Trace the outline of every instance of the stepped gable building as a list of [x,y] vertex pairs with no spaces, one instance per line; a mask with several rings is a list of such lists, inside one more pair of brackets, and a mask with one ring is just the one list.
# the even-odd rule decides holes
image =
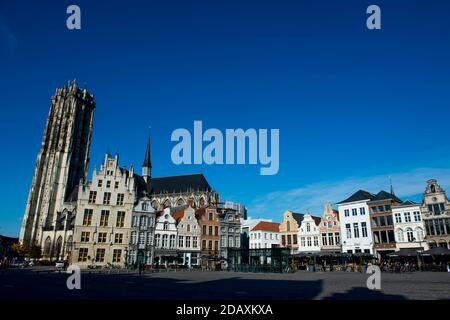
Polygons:
[[441,247],[450,248],[450,202],[447,197],[445,191],[440,186],[434,178],[427,181],[427,186],[423,196],[423,202],[422,200],[421,210],[425,224],[427,237],[425,237],[430,248],[438,246]]
[[358,190],[348,198],[338,203],[339,218],[341,231],[342,252],[351,254],[358,253],[364,253],[373,254],[373,243],[368,203],[370,201],[376,196],[364,190]]
[[283,219],[279,227],[281,239],[281,246],[285,248],[289,248],[291,253],[297,252],[299,246],[297,236],[298,238],[298,230],[304,218],[304,214],[298,213],[293,212],[287,209],[283,214]]
[[192,202],[190,202],[188,206],[177,211],[172,214],[173,218],[177,221],[177,231],[178,237],[177,241],[178,257],[178,262],[189,268],[200,265],[201,259],[200,255],[201,249],[200,245],[201,237],[201,229],[196,216],[195,209],[192,208]]
[[331,203],[326,203],[323,214],[321,220],[319,228],[321,244],[321,251],[333,253],[337,253],[341,252],[340,237],[340,228],[339,215],[338,211],[333,209]]
[[86,181],[89,162],[89,152],[93,122],[93,113],[95,106],[94,96],[85,89],[79,88],[74,80],[61,88],[57,89],[51,100],[51,104],[46,123],[40,149],[38,153],[33,176],[20,233],[20,243],[27,248],[37,245],[44,247],[44,242],[49,236],[53,239],[49,250],[57,256],[62,255],[62,242],[58,242],[58,248],[54,243],[54,238],[63,236],[60,231],[71,230],[75,213],[73,204],[76,200],[78,184]]
[[384,256],[395,251],[396,247],[392,209],[395,206],[399,205],[403,202],[393,194],[393,190],[389,193],[382,190],[371,199],[367,204],[369,206],[371,221],[371,227],[373,236],[374,250],[376,254],[380,257]]

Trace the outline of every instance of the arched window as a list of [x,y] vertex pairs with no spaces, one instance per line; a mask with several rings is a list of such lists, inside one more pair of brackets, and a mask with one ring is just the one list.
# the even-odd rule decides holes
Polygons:
[[148,208],[148,204],[145,202],[143,202],[142,205],[142,211],[147,211]]
[[200,207],[204,207],[205,205],[205,200],[203,197],[201,198],[199,203]]
[[307,223],[306,228],[307,230],[305,231],[310,232],[310,223]]
[[166,208],[170,207],[170,203],[169,199],[166,199],[164,202],[164,207]]
[[60,259],[63,253],[62,250],[62,238],[63,237],[59,236],[56,243],[56,259]]
[[290,222],[291,221],[287,221],[286,225],[287,227],[287,232],[290,232],[291,231]]
[[44,244],[44,255],[45,257],[49,257],[51,252],[51,238],[48,236],[45,241]]
[[416,234],[416,237],[417,241],[423,241],[424,237],[423,233],[423,229],[419,227],[418,226],[415,230]]
[[408,242],[413,242],[414,240],[413,232],[411,228],[407,228],[406,231]]
[[184,205],[184,201],[181,197],[179,200],[178,198],[177,205],[177,206],[181,206]]
[[397,232],[397,241],[399,242],[403,242],[404,240],[403,230],[402,229],[398,229]]
[[151,205],[155,210],[158,209],[158,205],[157,200],[156,202],[155,200],[151,202]]
[[436,191],[435,185],[433,185],[435,184],[431,185],[430,190],[431,188],[431,193],[435,193]]
[[72,236],[69,236],[67,240],[66,247],[66,253],[68,253],[72,252],[73,243],[73,239]]

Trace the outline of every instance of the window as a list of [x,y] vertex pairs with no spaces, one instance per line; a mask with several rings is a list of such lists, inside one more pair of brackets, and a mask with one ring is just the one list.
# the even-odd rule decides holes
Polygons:
[[79,251],[78,261],[81,262],[85,262],[87,261],[88,253],[88,248],[80,248]]
[[290,221],[287,221],[286,225],[287,227],[286,226],[287,232],[290,232],[291,228],[290,225]]
[[118,211],[117,215],[116,226],[117,227],[121,228],[124,227],[125,214],[126,213],[122,211]]
[[102,187],[102,183],[103,181],[102,180],[98,180],[98,187],[101,188]]
[[264,239],[267,239],[267,233],[264,233]]
[[82,232],[81,233],[81,237],[80,241],[83,242],[89,242],[90,234],[90,232],[86,232],[84,231]]
[[307,246],[309,247],[313,246],[312,245],[311,237],[307,237]]
[[169,230],[169,224],[166,220],[166,222],[164,222],[163,226],[163,230]]
[[92,222],[93,209],[85,209],[83,220],[83,226],[90,226]]
[[115,183],[115,187],[113,188],[118,189],[119,185],[119,183],[117,180]]
[[109,215],[109,211],[107,210],[102,210],[101,213],[100,221],[100,225],[101,227],[105,227],[108,226]]
[[365,209],[366,208],[362,207],[360,209],[360,215],[365,215]]
[[367,237],[368,235],[366,222],[362,222],[361,225],[362,233],[362,237]]
[[122,250],[120,249],[114,249],[113,252],[113,261],[111,262],[115,263],[119,263],[121,262]]
[[308,223],[307,222],[306,227],[307,232],[310,232],[310,223]]
[[209,240],[208,243],[208,249],[211,250],[212,250],[213,246],[213,244],[212,240]]
[[213,227],[211,226],[209,226],[208,231],[209,231],[209,235],[213,235]]
[[221,247],[225,247],[226,245],[226,237],[223,235],[221,235]]
[[388,226],[394,225],[393,224],[393,220],[391,215],[387,216],[386,217],[386,221]]
[[175,248],[175,235],[170,235],[170,244],[169,242],[170,248]]
[[378,206],[378,212],[383,212],[384,210],[384,206]]
[[219,248],[219,244],[218,241],[214,241],[215,249],[216,250],[220,249]]
[[404,240],[403,231],[402,229],[398,229],[396,232],[397,237],[397,241],[399,242],[403,242]]
[[162,248],[168,248],[168,235],[166,234],[165,233],[162,237]]
[[351,226],[350,224],[346,224],[346,226],[347,238],[350,239],[351,237]]
[[372,213],[376,213],[377,211],[375,206],[370,208]]
[[106,184],[106,188],[110,188],[111,185],[111,181],[108,180]]
[[207,247],[206,246],[206,240],[202,240],[202,248],[204,251]]
[[316,235],[314,238],[314,246],[319,246],[319,243],[318,238]]
[[331,247],[332,245],[333,247],[334,243],[333,233],[329,233],[328,236],[328,242]]
[[305,247],[305,238],[303,237],[301,237],[301,246],[304,247]]
[[284,235],[282,235],[282,245],[285,246],[286,244],[286,236]]
[[404,213],[405,221],[406,222],[411,222],[411,217],[410,212],[406,212]]
[[288,245],[291,245],[292,243],[292,237],[293,236],[289,235],[287,237],[288,242],[287,240]]
[[372,217],[372,225],[374,226],[378,226],[379,225],[378,222],[378,218],[376,217]]
[[155,237],[155,247],[161,247],[161,236],[160,234],[156,234]]
[[138,222],[139,217],[137,216],[133,216],[132,219],[132,227],[137,227],[138,225],[138,224],[139,220]]
[[233,241],[233,236],[228,236],[228,247],[233,247],[234,246]]
[[390,211],[391,210],[391,206],[389,205],[385,205],[385,211]]
[[328,234],[324,233],[322,235],[322,244],[323,246],[327,246],[327,235]]
[[141,216],[140,219],[140,227],[141,229],[145,229],[147,228],[147,224],[148,220],[146,216]]
[[294,234],[293,237],[293,244],[296,245],[297,243],[297,234]]
[[219,235],[219,230],[218,226],[215,226],[215,235]]
[[191,237],[190,236],[186,236],[186,247],[190,247],[191,245]]
[[104,192],[103,203],[104,205],[108,205],[110,204],[111,194],[110,192]]
[[190,232],[191,230],[190,226],[191,227],[188,223],[187,228],[187,232]]
[[380,235],[379,231],[375,231],[374,233],[373,231],[374,243],[379,244],[380,242]]
[[206,235],[207,234],[206,229],[207,231],[206,225],[203,225],[202,230],[203,228],[202,233],[204,235]]
[[359,238],[359,230],[358,223],[353,223],[354,236],[355,238]]
[[388,230],[387,232],[388,238],[388,242],[391,243],[395,243],[394,231],[392,230]]
[[117,200],[116,205],[118,205],[122,206],[124,203],[124,194],[122,193],[118,193],[117,196]]
[[98,262],[104,262],[105,253],[105,249],[100,248],[98,249],[97,249],[96,253],[96,257],[95,261]]
[[148,232],[147,235],[147,245],[150,245],[150,247],[153,243],[153,237],[152,232]]
[[193,238],[193,243],[192,247],[195,248],[199,247],[198,246],[198,238],[199,237],[195,236]]
[[414,218],[416,222],[417,222],[421,221],[421,216],[419,211],[414,211]]
[[146,237],[145,232],[141,232],[139,235],[139,244],[140,246],[144,246],[146,243]]
[[345,217],[348,217],[349,215],[349,210],[347,209],[345,209],[344,212]]
[[385,220],[385,216],[381,216],[379,217],[380,225],[381,226],[385,226],[386,225]]
[[423,241],[424,238],[423,229],[419,227],[418,227],[415,229],[416,233],[416,237],[417,239],[415,240],[419,241]]
[[136,231],[132,231],[131,234],[131,244],[136,244],[137,242],[137,235]]
[[357,210],[358,209],[354,208],[352,210],[352,215],[355,216],[357,215]]
[[99,232],[98,235],[98,243],[106,243],[107,235],[107,233],[105,232]]
[[98,191],[90,191],[89,196],[89,200],[87,201],[91,204],[94,204],[96,202],[97,192]]
[[381,239],[381,243],[388,243],[388,240],[386,231],[381,231],[380,233]]
[[336,245],[340,245],[340,234],[339,233],[335,233],[335,241]]
[[240,245],[240,237],[239,236],[235,236],[235,244],[234,242],[235,247],[239,247]]
[[402,223],[401,214],[402,213],[395,213],[395,219],[396,223]]
[[408,242],[413,242],[414,240],[413,232],[411,228],[407,228],[406,231]]
[[213,219],[213,213],[211,212],[209,212],[208,218],[211,222]]

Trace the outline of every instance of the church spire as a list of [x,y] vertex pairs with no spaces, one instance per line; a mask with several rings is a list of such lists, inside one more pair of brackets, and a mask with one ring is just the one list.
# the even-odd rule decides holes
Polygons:
[[144,161],[142,167],[142,175],[147,182],[151,177],[151,170],[152,166],[151,161],[150,142],[150,138],[149,137],[147,144]]

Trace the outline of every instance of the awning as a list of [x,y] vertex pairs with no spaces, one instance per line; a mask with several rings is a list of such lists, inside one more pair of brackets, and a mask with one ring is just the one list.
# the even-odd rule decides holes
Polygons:
[[399,249],[401,250],[391,253],[387,254],[388,257],[416,257],[419,255],[418,251],[417,251],[413,249]]
[[450,256],[450,250],[446,248],[442,247],[435,247],[431,249],[423,252],[421,255],[426,256]]

